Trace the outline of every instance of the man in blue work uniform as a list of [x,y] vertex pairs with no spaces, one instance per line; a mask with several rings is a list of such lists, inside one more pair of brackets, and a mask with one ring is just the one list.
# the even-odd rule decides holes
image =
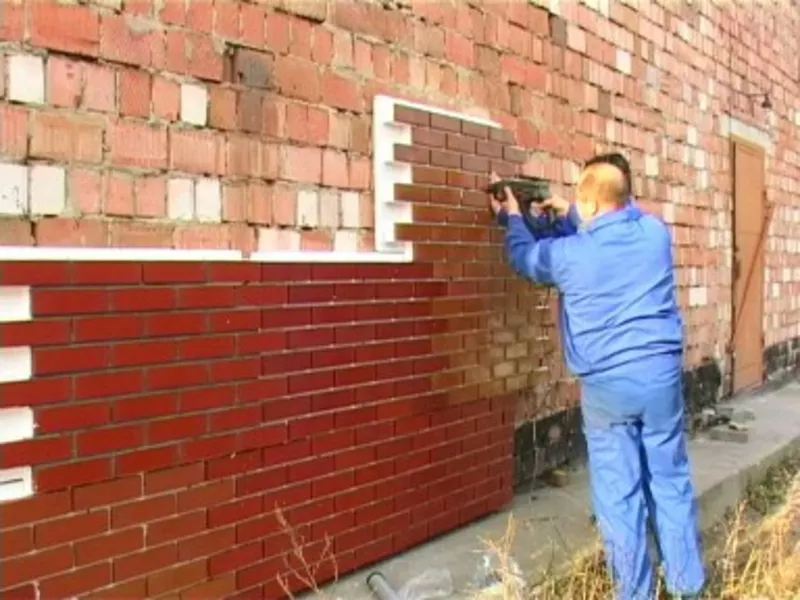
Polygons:
[[542,205],[557,214],[558,231],[543,236],[525,222],[511,190],[505,189],[505,202],[490,201],[499,221],[507,224],[506,247],[509,261],[518,274],[537,283],[556,286],[561,294],[561,327],[567,365],[580,380],[583,423],[588,448],[592,497],[598,524],[604,538],[611,571],[621,600],[649,600],[654,597],[655,580],[647,544],[648,496],[670,592],[680,598],[700,594],[705,582],[696,506],[685,439],[682,385],[683,324],[676,298],[671,237],[664,223],[642,212],[631,199],[629,178],[611,161],[592,161],[581,174],[574,205],[562,199],[550,199]]

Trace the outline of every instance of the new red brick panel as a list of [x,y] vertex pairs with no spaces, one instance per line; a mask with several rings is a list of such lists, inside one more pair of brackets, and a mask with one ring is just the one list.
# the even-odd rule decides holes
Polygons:
[[30,499],[0,505],[3,566],[0,584],[4,596],[16,597],[35,584],[48,597],[90,594],[146,597],[180,592],[187,597],[213,590],[224,596],[238,590],[278,598],[277,574],[284,571],[289,542],[274,516],[278,506],[312,555],[329,535],[340,573],[376,561],[500,508],[511,498],[514,400],[489,384],[474,402],[451,402],[449,391],[467,385],[460,377],[447,384],[446,373],[465,355],[491,351],[475,316],[467,316],[463,329],[452,333],[466,343],[457,351],[437,335],[456,323],[449,310],[440,315],[436,306],[453,284],[433,274],[433,265],[284,265],[168,263],[7,263],[0,265],[0,285],[32,284],[33,321],[0,325],[0,345],[26,344],[33,347],[34,375],[30,381],[0,385],[0,407],[33,406],[39,427],[34,439],[6,444],[0,457],[0,469],[32,464],[38,492]]
[[[398,225],[398,239],[414,242],[415,260],[433,261],[434,273],[446,279],[448,286],[445,296],[434,301],[434,313],[445,320],[444,328],[436,333],[434,344],[450,347],[451,352],[447,367],[437,378],[437,389],[449,389],[451,402],[466,402],[537,387],[547,383],[556,373],[560,361],[550,340],[553,330],[548,292],[514,277],[505,263],[502,231],[494,225],[484,190],[493,171],[502,176],[514,176],[529,156],[514,144],[514,136],[505,130],[410,107],[395,106],[395,120],[412,126],[412,145],[395,145],[394,160],[412,165],[412,184],[396,184],[395,199],[413,204],[414,224]],[[528,407],[521,402],[517,413],[523,417]]]

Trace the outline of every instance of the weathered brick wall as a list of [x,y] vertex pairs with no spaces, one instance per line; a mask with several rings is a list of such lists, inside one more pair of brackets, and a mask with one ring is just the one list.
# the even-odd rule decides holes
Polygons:
[[[516,477],[525,476],[569,451],[554,441],[576,427],[574,410],[531,422],[575,402],[556,351],[550,294],[510,278],[476,186],[491,166],[550,177],[557,192],[569,193],[581,161],[600,149],[622,149],[632,160],[641,203],[672,224],[688,338],[687,366],[708,396],[717,395],[730,329],[732,227],[730,116],[769,141],[767,186],[776,210],[767,245],[765,334],[772,364],[786,363],[782,349],[798,347],[798,188],[800,180],[800,75],[797,7],[789,2],[759,7],[643,1],[529,2],[101,0],[79,3],[7,0],[0,4],[0,245],[362,252],[374,251],[372,99],[379,92],[494,120],[504,129],[490,132],[407,113],[416,135],[410,148],[395,148],[396,160],[413,162],[411,185],[397,186],[396,195],[413,206],[413,223],[397,227],[398,238],[414,241],[415,263],[336,264],[5,262],[0,248],[0,299],[30,285],[32,320],[0,325],[2,359],[32,357],[28,380],[6,382],[12,369],[0,363],[0,408],[32,406],[38,426],[34,437],[0,446],[0,469],[33,466],[34,498],[0,506],[0,595],[11,598],[89,596],[275,597],[286,548],[272,511],[277,500],[305,536],[310,557],[328,532],[342,572],[391,554],[501,506],[512,492],[512,446],[517,453]],[[769,92],[773,110],[759,107],[763,92]]]

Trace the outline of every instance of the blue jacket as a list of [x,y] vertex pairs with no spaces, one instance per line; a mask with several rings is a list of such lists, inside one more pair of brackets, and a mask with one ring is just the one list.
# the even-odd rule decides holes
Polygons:
[[518,215],[498,214],[498,221],[507,226],[506,245],[509,260],[516,273],[537,283],[556,286],[561,294],[561,331],[567,364],[571,372],[587,383],[618,379],[631,384],[668,382],[681,375],[683,344],[683,323],[676,296],[671,237],[666,225],[657,218],[643,213],[632,201],[619,211],[602,215],[583,226],[573,206],[568,217],[556,220],[551,231],[543,235]]

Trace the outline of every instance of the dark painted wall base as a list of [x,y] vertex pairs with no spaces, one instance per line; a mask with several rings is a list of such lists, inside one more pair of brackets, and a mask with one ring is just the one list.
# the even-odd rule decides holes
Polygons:
[[792,339],[776,344],[766,349],[764,353],[764,381],[780,380],[795,376],[800,370],[800,337]]
[[515,431],[514,450],[515,471],[514,476],[515,489],[519,489],[529,484],[536,478],[549,470],[585,455],[585,441],[581,428],[581,417],[579,408],[572,408],[535,421],[529,421],[518,426]]
[[[523,423],[516,428],[514,448],[515,474],[515,489],[520,490],[528,486],[538,477],[547,471],[571,461],[583,458],[586,454],[585,440],[581,428],[580,408],[573,408],[536,421]],[[687,410],[690,417],[699,415],[703,409],[712,407],[722,398],[730,395],[730,390],[716,361],[709,358],[696,368],[684,372],[684,393]],[[800,372],[800,337],[768,347],[764,352],[764,385],[786,380]],[[695,419],[689,418],[689,426]]]

